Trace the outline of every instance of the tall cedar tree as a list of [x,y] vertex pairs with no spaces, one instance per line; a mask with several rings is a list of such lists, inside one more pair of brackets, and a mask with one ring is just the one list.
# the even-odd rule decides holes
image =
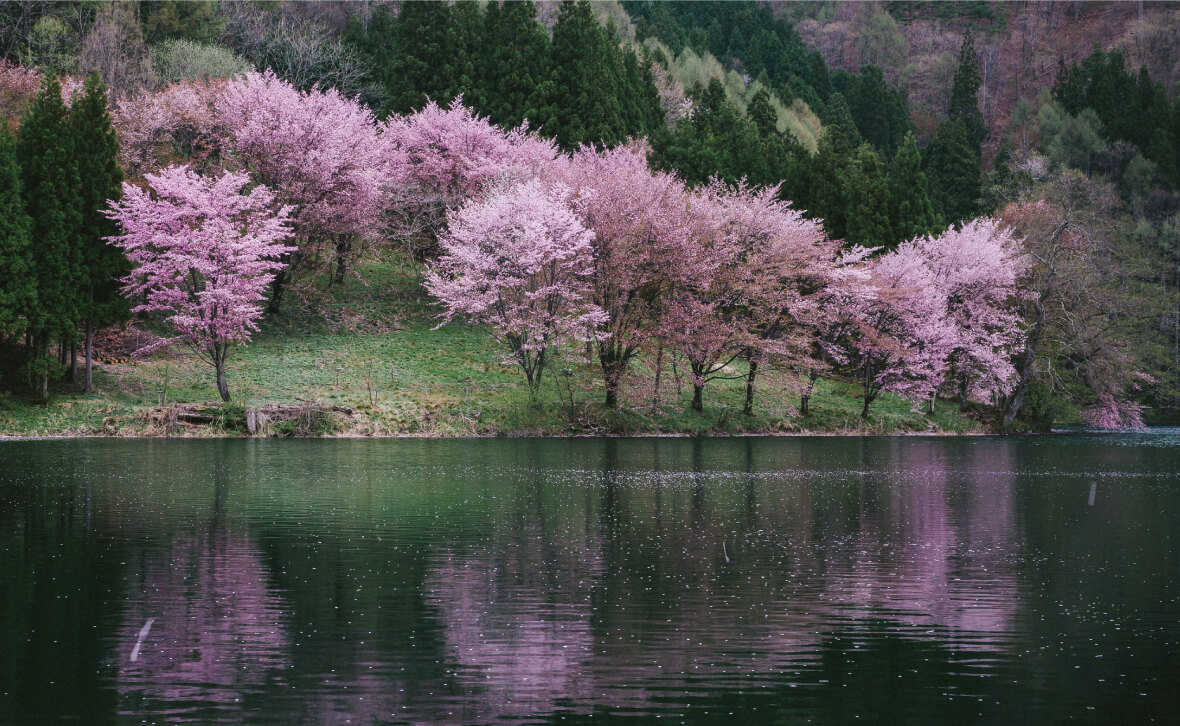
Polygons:
[[85,391],[92,390],[93,333],[95,329],[127,319],[130,311],[127,301],[119,293],[119,280],[129,272],[129,264],[125,256],[117,247],[107,244],[105,238],[116,235],[118,230],[114,222],[101,212],[109,201],[121,199],[123,175],[117,161],[118,143],[107,105],[106,88],[95,73],[86,80],[84,94],[73,102],[70,118],[79,178],[86,180],[76,197],[81,221],[79,244],[82,259],[80,313],[85,329]]
[[857,150],[854,162],[849,170],[847,185],[847,228],[846,243],[870,248],[890,245],[893,239],[889,214],[889,188],[879,157],[871,145],[866,143]]
[[770,159],[755,124],[748,116],[744,116],[727,101],[724,89],[718,79],[712,79],[706,89],[697,96],[693,114],[676,125],[674,130],[653,134],[651,160],[656,167],[677,173],[691,185],[701,184],[716,176],[731,184],[743,178],[756,185],[768,185],[778,181],[776,171],[769,166]]
[[889,177],[889,196],[890,218],[895,244],[935,232],[938,227],[938,221],[928,196],[927,179],[921,168],[922,159],[914,136],[911,132],[898,150],[891,167]]
[[407,2],[402,5],[393,27],[393,41],[396,51],[389,70],[385,77],[387,95],[385,113],[405,114],[421,109],[429,99],[445,106],[452,100],[451,93],[454,87],[450,74],[455,64],[442,61],[451,55],[449,28],[452,10],[449,4],[442,2]]
[[539,125],[542,87],[549,76],[549,40],[544,28],[536,19],[536,7],[530,0],[518,2],[489,3],[485,12],[482,58],[479,64],[482,90],[479,110],[487,115],[493,123],[514,129],[527,119],[534,126]]
[[[475,0],[457,0],[451,9],[447,32],[447,44],[448,54],[445,61],[447,84],[445,95],[448,101],[463,94],[468,106],[480,108],[483,102],[482,86],[479,82],[478,67],[484,39],[484,16]],[[469,101],[467,95],[473,96]]]
[[19,335],[23,332],[27,316],[34,307],[36,292],[30,272],[32,261],[31,222],[25,210],[25,205],[21,192],[22,188],[14,141],[5,129],[0,128],[0,340]]
[[26,208],[32,221],[33,254],[32,274],[37,290],[37,306],[30,312],[28,332],[33,360],[40,359],[43,364],[39,368],[41,394],[47,398],[49,373],[48,348],[52,337],[73,339],[80,311],[78,290],[81,277],[82,255],[77,243],[81,220],[77,203],[81,186],[75,161],[71,124],[58,79],[49,77],[21,123],[16,152],[21,169]]
[[585,0],[564,0],[560,7],[558,19],[553,31],[551,53],[553,72],[553,115],[545,124],[547,134],[554,136],[560,146],[569,150],[583,143],[604,143],[610,145],[620,142],[625,138],[618,69],[614,67],[611,40],[597,22],[590,4]]
[[948,118],[962,121],[970,144],[978,152],[981,142],[988,135],[978,103],[978,94],[982,81],[978,59],[974,46],[974,39],[971,31],[967,30],[964,35],[960,55],[959,63],[954,77],[951,97],[948,109]]
[[844,127],[833,125],[825,128],[818,144],[818,150],[811,164],[811,170],[806,199],[799,200],[808,211],[809,217],[823,219],[824,231],[833,239],[844,239],[847,234],[847,179],[853,156],[853,146]]
[[959,119],[948,119],[939,125],[937,132],[927,147],[924,160],[930,201],[943,223],[956,226],[975,216],[978,209],[981,192],[981,164],[978,148],[972,146],[964,123]]

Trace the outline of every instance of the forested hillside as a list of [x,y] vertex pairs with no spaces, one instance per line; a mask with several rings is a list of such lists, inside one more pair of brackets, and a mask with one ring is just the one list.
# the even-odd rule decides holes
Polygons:
[[537,396],[567,376],[584,350],[582,374],[598,379],[608,407],[660,406],[663,388],[686,372],[693,410],[702,411],[709,381],[743,380],[746,415],[753,415],[756,385],[780,386],[805,415],[817,380],[856,385],[866,420],[878,395],[890,391],[922,409],[943,398],[1000,426],[1041,428],[1065,419],[1112,427],[1180,417],[1180,7],[1170,3],[488,2],[10,2],[0,6],[0,293],[0,385],[20,397],[91,386],[91,343],[101,329],[129,321],[166,343],[184,343],[213,364],[221,398],[230,399],[224,360],[260,329],[284,325],[293,294],[313,315],[323,287],[361,282],[373,264],[410,264],[435,314],[488,330]]

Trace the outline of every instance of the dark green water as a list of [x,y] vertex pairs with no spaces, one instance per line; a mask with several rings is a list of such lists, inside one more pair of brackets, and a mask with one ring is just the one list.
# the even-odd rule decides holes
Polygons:
[[1109,723],[1174,722],[1180,710],[1180,428],[1146,434],[998,439],[869,438],[399,441],[0,441],[0,723],[256,723],[293,724],[598,722],[621,716],[671,723]]

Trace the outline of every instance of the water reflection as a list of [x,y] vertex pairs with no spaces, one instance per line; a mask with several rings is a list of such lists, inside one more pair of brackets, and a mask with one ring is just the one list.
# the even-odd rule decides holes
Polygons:
[[[172,721],[204,719],[219,711],[234,713],[260,685],[281,686],[290,663],[291,640],[283,622],[287,609],[281,598],[268,586],[268,573],[258,548],[249,532],[227,522],[225,507],[230,485],[225,456],[225,442],[219,442],[209,463],[212,470],[212,501],[208,518],[175,529],[165,526],[166,538],[150,535],[127,564],[123,585],[125,599],[121,622],[115,631],[110,663],[115,671],[121,711],[126,717],[149,711]],[[142,518],[135,524],[140,530],[150,527]]]
[[[1159,684],[1180,678],[1169,652],[1180,643],[1180,599],[1174,569],[1180,540],[1176,450],[1109,445],[1080,438],[1048,439],[615,440],[600,442],[69,442],[65,449],[17,445],[9,472],[0,472],[0,583],[0,723],[82,718],[88,722],[513,723],[585,719],[607,713],[712,720],[842,721],[873,717],[885,722],[1139,717],[1145,721],[1180,706],[1180,698]],[[152,622],[136,661],[129,656],[149,618]],[[1094,477],[1102,477],[1097,506],[1086,504]]]

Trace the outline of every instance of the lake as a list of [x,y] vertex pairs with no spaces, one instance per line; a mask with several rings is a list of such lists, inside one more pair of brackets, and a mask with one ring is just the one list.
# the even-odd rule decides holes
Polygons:
[[65,440],[0,442],[0,722],[331,724],[595,723],[614,716],[663,723],[1056,723],[1173,722],[1180,710],[1180,428],[1146,433],[995,438],[847,437],[559,440]]

